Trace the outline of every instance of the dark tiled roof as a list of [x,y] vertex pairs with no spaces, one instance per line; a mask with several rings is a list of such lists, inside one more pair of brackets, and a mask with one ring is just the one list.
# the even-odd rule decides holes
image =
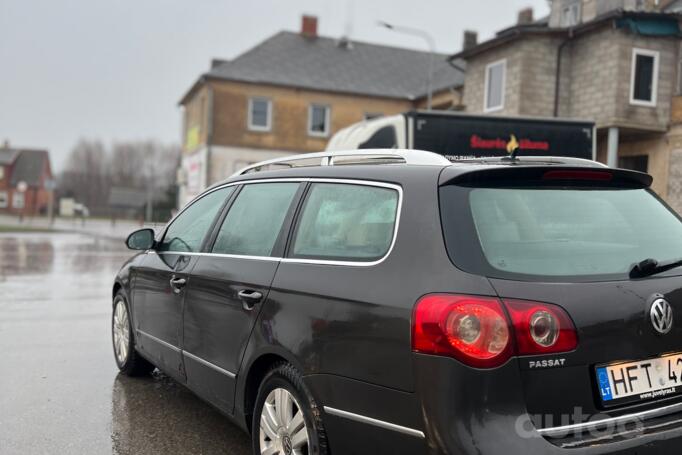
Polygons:
[[[280,32],[269,38],[251,50],[230,61],[214,61],[213,66],[204,77],[256,83],[280,85],[325,91],[412,100],[424,97],[427,92],[427,69],[432,53],[353,41],[345,45],[338,40],[326,37],[308,38],[294,32]],[[447,63],[445,54],[433,54],[434,73],[432,86],[434,91],[461,86],[464,81],[464,74]],[[458,62],[462,67],[465,62]]]
[[32,187],[41,186],[44,168],[49,170],[49,155],[47,151],[41,150],[25,150],[19,149],[13,168],[11,178],[11,185],[15,186],[20,182],[25,182]]

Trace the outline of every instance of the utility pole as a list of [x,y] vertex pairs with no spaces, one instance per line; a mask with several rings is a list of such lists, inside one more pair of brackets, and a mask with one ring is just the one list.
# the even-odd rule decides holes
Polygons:
[[435,49],[435,42],[432,36],[424,30],[410,27],[393,25],[379,20],[378,25],[393,31],[404,34],[420,37],[426,41],[430,54],[428,65],[427,84],[427,110],[432,110],[432,96],[433,74],[433,63],[436,50]]

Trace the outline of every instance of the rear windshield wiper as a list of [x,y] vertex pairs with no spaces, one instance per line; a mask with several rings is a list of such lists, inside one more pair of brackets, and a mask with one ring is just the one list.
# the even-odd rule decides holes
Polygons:
[[659,263],[656,259],[648,258],[633,265],[630,270],[629,274],[630,278],[639,278],[654,275],[677,267],[682,266],[682,259]]

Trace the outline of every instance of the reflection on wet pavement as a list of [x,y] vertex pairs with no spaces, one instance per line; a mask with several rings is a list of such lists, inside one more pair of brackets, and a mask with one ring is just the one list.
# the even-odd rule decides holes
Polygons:
[[192,454],[250,454],[248,437],[221,415],[182,386],[161,374],[146,378],[129,378],[118,375],[113,358],[109,333],[111,290],[113,278],[120,265],[131,254],[121,244],[80,235],[64,234],[0,234],[0,346],[3,358],[0,370],[0,454],[150,454],[165,453]]

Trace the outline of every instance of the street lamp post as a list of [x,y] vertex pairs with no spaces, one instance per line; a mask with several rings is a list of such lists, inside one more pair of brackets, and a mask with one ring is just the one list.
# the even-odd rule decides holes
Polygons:
[[427,110],[432,110],[432,94],[433,72],[433,61],[435,53],[435,42],[432,36],[424,30],[405,26],[399,26],[380,21],[377,23],[383,27],[396,32],[419,37],[425,40],[429,49],[430,54],[428,66],[427,87]]

